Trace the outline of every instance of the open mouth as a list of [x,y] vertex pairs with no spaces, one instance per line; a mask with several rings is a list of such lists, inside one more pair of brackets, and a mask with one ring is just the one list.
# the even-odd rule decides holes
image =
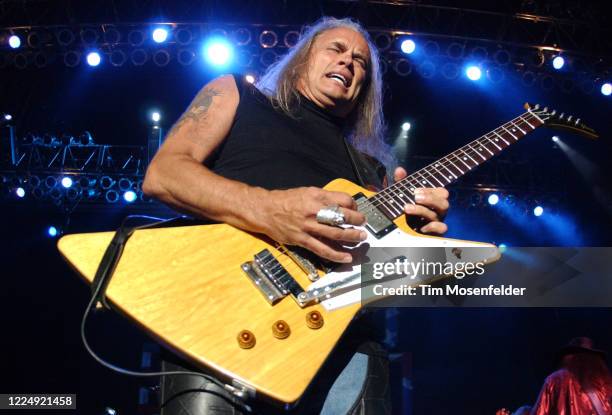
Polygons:
[[346,88],[351,85],[350,84],[350,80],[349,80],[342,75],[337,73],[329,73],[331,74],[327,74],[327,77],[334,80]]

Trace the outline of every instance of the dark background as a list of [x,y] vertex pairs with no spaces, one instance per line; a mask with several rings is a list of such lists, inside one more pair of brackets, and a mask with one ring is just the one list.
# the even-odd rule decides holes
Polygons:
[[[592,196],[595,183],[610,197],[610,97],[595,93],[548,91],[523,85],[514,70],[510,69],[501,84],[471,83],[463,77],[451,81],[438,76],[428,80],[414,73],[404,78],[387,71],[385,105],[391,145],[405,119],[412,123],[407,153],[398,155],[410,172],[423,163],[412,156],[441,156],[522,113],[523,102],[538,102],[578,116],[602,135],[598,142],[561,132],[561,139],[595,165],[596,176],[586,181],[559,148],[554,148],[549,130],[538,130],[502,155],[502,161],[526,160],[538,176],[549,177],[565,200],[558,208],[570,221],[569,237],[564,239],[529,217],[522,226],[485,210],[454,206],[447,219],[450,228],[448,236],[522,246],[557,245],[610,246],[611,207]],[[115,229],[132,207],[121,205],[72,212],[70,218],[53,206],[5,201],[0,206],[3,237],[0,308],[0,393],[78,393],[79,414],[99,414],[108,405],[122,414],[137,413],[139,388],[147,382],[112,373],[93,362],[79,341],[79,322],[88,298],[88,289],[59,256],[55,240],[46,236],[46,226],[60,222],[67,233]],[[392,352],[403,353],[411,364],[412,403],[415,414],[490,413],[501,407],[515,408],[534,402],[544,377],[551,371],[552,353],[574,336],[591,336],[599,348],[612,351],[611,309],[547,309],[419,309],[399,310],[397,340]],[[19,135],[46,132],[77,134],[88,129],[99,143],[144,145],[149,126],[148,118],[151,107],[161,110],[163,127],[170,128],[200,87],[217,75],[198,63],[189,68],[173,63],[162,69],[149,63],[140,68],[133,65],[67,68],[59,62],[44,68],[15,69],[9,66],[0,70],[0,112],[11,112]],[[92,318],[89,333],[93,347],[108,360],[125,367],[139,368],[142,349],[152,343],[131,324],[110,311]],[[304,23],[315,20],[318,13],[282,2],[270,2],[285,8],[271,7],[257,16],[241,16],[239,4],[212,2],[200,8],[181,2],[171,5],[162,3],[147,19],[185,19],[187,14],[217,21],[283,22],[283,9],[288,23]],[[4,26],[24,25],[25,14],[12,2],[0,2],[8,12],[1,16]],[[69,3],[75,9],[72,23],[103,21],[110,16],[96,15],[94,6],[87,15],[77,4]],[[120,11],[139,21],[147,20],[131,2],[117,2]],[[401,408],[400,368],[394,364],[394,408]],[[320,11],[341,17],[343,13],[335,2],[318,2]],[[63,14],[62,5],[49,6],[45,19],[54,24]],[[501,2],[499,12],[509,12],[524,6],[526,2]],[[465,7],[492,8],[483,2],[463,2]],[[552,15],[564,7],[548,9]],[[358,9],[348,9],[356,17]]]

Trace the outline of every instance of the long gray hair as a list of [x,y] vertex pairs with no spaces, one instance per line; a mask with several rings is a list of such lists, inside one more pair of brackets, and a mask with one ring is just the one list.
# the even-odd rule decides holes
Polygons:
[[295,46],[285,55],[270,67],[256,85],[267,96],[285,113],[292,115],[300,100],[300,95],[296,87],[299,79],[303,75],[302,70],[308,61],[311,49],[317,37],[325,31],[337,28],[349,28],[361,34],[365,39],[368,45],[370,53],[370,70],[355,107],[347,118],[345,135],[356,148],[376,158],[385,164],[392,164],[392,158],[389,148],[384,141],[385,123],[382,108],[382,77],[380,69],[379,54],[367,31],[358,23],[348,18],[338,19],[331,17],[323,17],[303,33]]

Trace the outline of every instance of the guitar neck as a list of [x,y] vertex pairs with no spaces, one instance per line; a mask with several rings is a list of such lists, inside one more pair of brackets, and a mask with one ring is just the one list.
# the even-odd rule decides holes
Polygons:
[[543,120],[532,112],[528,111],[518,117],[504,124],[406,177],[382,190],[369,199],[390,218],[395,219],[403,214],[405,204],[415,204],[414,189],[421,187],[445,187],[493,157],[532,131],[544,124]]

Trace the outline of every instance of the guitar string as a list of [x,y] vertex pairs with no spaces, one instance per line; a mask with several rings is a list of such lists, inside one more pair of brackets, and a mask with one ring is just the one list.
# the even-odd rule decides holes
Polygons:
[[[427,173],[431,179],[437,177],[427,170],[437,165],[441,166],[435,171],[440,172],[440,167],[444,168],[452,174],[453,179],[449,179],[446,175],[442,176],[449,182],[444,185],[449,185],[452,181],[457,179],[467,173],[467,171],[458,176],[454,175],[448,167],[452,165],[458,170],[461,171],[449,158],[454,157],[460,162],[460,158],[455,153],[461,151],[469,157],[477,155],[485,161],[489,159],[486,158],[472,147],[476,142],[487,140],[493,144],[492,137],[487,137],[508,124],[516,128],[520,128],[517,124],[520,120],[533,130],[541,125],[532,126],[528,121],[540,121],[539,117],[531,112],[527,112],[503,124],[503,125],[463,146],[440,159],[434,164],[427,165],[403,179],[384,189],[374,195],[363,202],[363,206],[369,209],[375,208],[382,205],[390,205],[387,209],[391,213],[395,214],[394,210],[399,210],[398,217],[403,211],[403,206],[400,210],[395,206],[391,205],[389,200],[383,199],[391,197],[397,206],[400,203],[395,198],[403,199],[396,193],[403,190],[402,194],[413,204],[415,203],[409,195],[413,192],[405,185],[412,185],[412,187],[422,187],[415,176],[419,176],[427,181],[427,177],[423,172]],[[510,144],[500,150],[500,152],[523,137],[522,136],[517,138],[513,138]],[[482,144],[488,151],[492,153],[491,158],[495,155],[490,149],[486,148],[486,144]],[[469,171],[483,163],[481,162],[472,167]],[[527,116],[534,117],[530,120],[526,119]]]

